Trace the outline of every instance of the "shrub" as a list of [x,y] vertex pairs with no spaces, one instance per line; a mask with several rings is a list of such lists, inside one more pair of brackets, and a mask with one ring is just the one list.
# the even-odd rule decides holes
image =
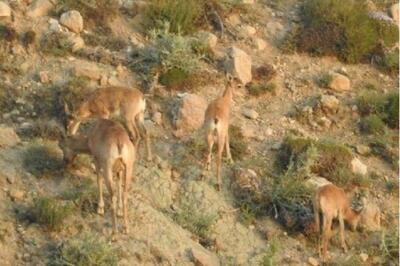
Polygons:
[[32,209],[33,219],[35,222],[40,224],[50,230],[54,231],[60,230],[63,224],[63,222],[71,213],[73,209],[71,205],[67,202],[48,197],[38,197],[33,200],[34,204]]
[[378,66],[381,70],[390,74],[397,74],[399,70],[399,51],[398,49],[394,50],[396,51],[388,52],[379,57],[377,57],[377,64]]
[[398,30],[396,26],[369,17],[367,7],[364,0],[343,1],[344,0],[306,0],[301,8],[301,20],[302,24],[299,30],[295,35],[293,40],[300,51],[308,52],[318,55],[337,55],[342,61],[353,63],[358,62],[370,56],[373,51],[379,44],[381,39],[386,46],[392,46],[397,40]]
[[120,259],[120,250],[109,243],[103,240],[100,236],[88,233],[70,238],[58,247],[54,260],[49,264],[60,266],[74,265],[77,266],[117,266]]
[[230,147],[231,153],[233,160],[242,160],[245,155],[247,154],[248,146],[248,145],[239,127],[234,125],[230,125],[229,128],[229,135]]
[[68,38],[64,33],[56,32],[50,32],[52,33],[47,33],[43,38],[41,42],[41,49],[44,53],[49,54],[55,56],[64,57],[72,52],[72,45]]
[[358,96],[357,100],[357,104],[359,112],[363,115],[378,114],[382,113],[384,112],[385,104],[385,96],[382,94],[375,91],[364,91]]
[[211,227],[216,220],[217,215],[213,213],[207,212],[207,210],[201,210],[195,207],[195,202],[185,201],[180,203],[180,210],[176,213],[174,213],[173,218],[175,222],[176,222],[184,228],[201,238],[202,241],[206,241],[209,239],[212,228]]
[[385,107],[385,114],[386,112],[385,122],[392,128],[398,129],[399,127],[399,93],[397,92],[395,93],[389,94],[386,99],[387,99],[387,103]]
[[362,118],[360,122],[360,127],[363,132],[367,134],[383,134],[385,131],[385,125],[381,118],[377,115],[373,114],[374,115],[369,115],[365,117]]
[[84,19],[85,23],[93,23],[97,25],[104,25],[111,21],[116,17],[118,13],[119,5],[117,0],[60,0],[56,6],[55,13],[59,15],[64,12],[71,10],[76,10],[80,12]]
[[197,23],[198,23],[200,18],[204,15],[204,8],[202,2],[198,0],[151,0],[145,12],[145,23],[148,29],[158,29],[163,27],[163,23],[168,22],[170,25],[170,29],[172,33],[180,33],[184,34],[193,32]]
[[271,266],[278,265],[277,259],[276,256],[282,247],[280,242],[279,242],[278,238],[274,238],[270,241],[269,241],[267,250],[266,250],[261,263],[261,266]]
[[91,179],[84,179],[82,183],[75,187],[65,191],[60,197],[64,200],[72,201],[78,209],[85,213],[92,213],[96,212],[97,208],[98,198],[98,194],[97,187]]
[[380,249],[381,253],[385,259],[386,263],[391,261],[395,264],[398,262],[399,258],[399,235],[398,230],[392,230],[392,232],[382,232],[382,236],[381,240]]
[[382,135],[376,136],[370,141],[369,145],[371,149],[372,154],[379,156],[389,163],[396,169],[398,168],[399,158],[398,152],[395,147],[398,147],[398,138],[397,133],[394,137],[388,132],[386,132],[386,133]]
[[[184,76],[188,77],[196,71],[198,70],[200,57],[193,52],[190,40],[184,37],[179,34],[175,34],[169,31],[169,26],[167,23],[164,30],[153,30],[150,34],[150,45],[138,51],[138,60],[131,65],[138,72],[148,76],[156,72],[160,73],[163,80],[163,82],[173,83],[174,77],[178,77],[180,82],[182,82]],[[166,76],[162,77],[164,73]]]
[[276,84],[271,82],[266,82],[268,83],[254,84],[252,82],[248,88],[248,92],[251,94],[249,95],[258,96],[268,93],[270,93],[275,94],[276,90]]
[[[301,169],[302,178],[306,177],[310,174],[315,174],[324,177],[333,182],[338,183],[345,184],[347,183],[346,179],[352,180],[347,175],[350,175],[350,163],[353,157],[351,151],[343,145],[330,141],[318,141],[299,137],[287,136],[284,141],[281,149],[279,153],[277,162],[281,169],[287,171],[293,169],[299,172],[298,169]],[[342,180],[341,176],[345,176]],[[346,173],[346,175],[341,174]]]
[[320,77],[320,78],[317,83],[318,83],[319,86],[323,88],[327,88],[332,81],[332,77],[333,78],[331,74],[327,73],[326,73],[324,74]]
[[23,164],[27,171],[31,173],[37,177],[46,177],[51,175],[63,169],[63,164],[62,159],[57,146],[55,143],[47,142],[40,142],[36,141],[28,146],[25,151],[23,155]]
[[176,68],[173,68],[162,74],[159,78],[159,82],[163,85],[164,85],[170,88],[175,88],[182,87],[182,86],[188,78],[189,74],[180,69]]
[[126,48],[128,45],[127,41],[123,38],[115,36],[112,31],[109,27],[96,27],[96,28],[93,33],[84,33],[82,36],[84,40],[85,44],[92,46],[103,46],[103,47],[112,51],[119,51]]

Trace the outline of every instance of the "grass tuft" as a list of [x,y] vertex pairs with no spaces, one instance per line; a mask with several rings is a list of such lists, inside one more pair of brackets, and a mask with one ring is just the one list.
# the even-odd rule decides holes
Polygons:
[[47,197],[38,197],[33,200],[34,203],[32,211],[32,216],[34,221],[52,231],[57,231],[61,229],[64,221],[72,213],[73,209],[69,202],[57,200],[58,199]]
[[385,133],[386,128],[385,124],[382,120],[378,115],[373,114],[362,118],[360,122],[360,127],[362,131],[363,132],[367,134],[372,134],[377,135]]

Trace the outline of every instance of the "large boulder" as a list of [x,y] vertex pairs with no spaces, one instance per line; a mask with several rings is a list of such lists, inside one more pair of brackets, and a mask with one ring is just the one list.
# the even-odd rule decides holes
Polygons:
[[350,81],[348,77],[338,73],[335,73],[331,74],[331,79],[328,85],[329,88],[335,91],[341,92],[344,91],[348,91],[352,88],[351,87]]
[[175,118],[175,129],[176,127],[175,135],[178,137],[186,136],[187,135],[195,130],[199,129],[202,125],[204,120],[204,115],[207,107],[207,103],[206,99],[202,97],[195,94],[186,94],[182,99],[178,108]]
[[37,0],[30,4],[26,13],[27,16],[33,18],[41,17],[42,16],[46,15],[55,5],[57,1],[56,0],[50,1],[52,0]]
[[5,2],[1,1],[0,2],[0,19],[3,18],[7,18],[11,16],[11,9]]
[[83,19],[81,15],[78,11],[74,10],[72,10],[62,14],[60,18],[60,23],[64,26],[68,28],[70,30],[76,33],[80,33],[83,29]]
[[252,79],[252,61],[250,56],[242,50],[236,47],[231,47],[228,51],[227,59],[225,63],[226,70],[230,73],[238,78],[244,85],[251,81]]

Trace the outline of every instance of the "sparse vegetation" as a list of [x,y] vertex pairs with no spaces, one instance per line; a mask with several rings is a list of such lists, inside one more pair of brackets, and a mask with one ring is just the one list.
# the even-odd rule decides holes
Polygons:
[[44,142],[36,141],[29,145],[26,149],[23,155],[23,164],[26,170],[31,173],[37,177],[48,177],[54,174],[63,169],[63,164],[61,156],[55,143],[48,142]]
[[327,88],[331,82],[332,80],[332,75],[328,73],[326,73],[322,75],[318,81],[319,86],[323,88]]
[[110,28],[106,26],[102,27],[96,27],[92,33],[84,33],[82,36],[85,42],[85,44],[92,46],[101,46],[112,51],[119,51],[124,49],[128,46],[128,42],[123,38],[115,36]]
[[388,132],[386,132],[386,133],[382,135],[376,136],[370,140],[369,147],[370,145],[372,154],[379,156],[390,164],[395,168],[393,169],[398,169],[399,159],[398,150],[397,152],[396,147],[398,144],[398,137],[396,132],[396,134],[392,134]]
[[315,55],[334,55],[346,62],[354,63],[368,58],[381,43],[390,48],[398,39],[398,29],[396,25],[374,19],[369,17],[366,2],[362,0],[358,0],[344,3],[342,0],[306,0],[301,8],[301,25],[298,30],[293,33],[291,41],[295,43],[295,47],[300,51],[304,52],[308,52]]
[[56,254],[50,265],[57,266],[65,266],[69,265],[82,266],[117,266],[120,259],[120,250],[104,240],[99,236],[94,234],[86,233],[87,234],[77,235],[69,239],[59,246]]
[[62,226],[65,219],[71,215],[73,209],[69,202],[65,201],[61,201],[54,198],[48,197],[38,197],[33,200],[32,216],[34,221],[52,231],[60,230]]
[[212,229],[212,224],[216,221],[217,215],[206,210],[202,210],[196,207],[194,202],[186,201],[181,201],[181,204],[179,206],[180,209],[175,213],[173,215],[173,219],[184,228],[188,230],[198,237],[203,241],[209,240]]
[[269,93],[275,94],[276,90],[276,84],[272,82],[266,82],[268,83],[255,84],[251,83],[248,87],[249,94],[255,96],[259,96],[264,94]]
[[91,1],[83,0],[60,0],[57,5],[54,12],[58,15],[70,10],[76,10],[80,12],[84,19],[86,24],[105,25],[114,19],[118,15],[119,9],[119,5],[117,0],[89,0]]
[[362,118],[360,122],[360,127],[363,132],[369,134],[383,134],[385,131],[385,125],[384,123],[378,115],[373,114]]
[[152,0],[147,8],[145,13],[146,21],[147,28],[152,29],[158,29],[163,27],[163,23],[168,22],[170,25],[170,31],[176,34],[180,33],[184,34],[193,32],[197,23],[203,14],[204,11],[202,2],[198,0]]
[[280,242],[279,242],[278,238],[274,238],[270,241],[269,241],[267,250],[266,250],[261,263],[260,266],[273,266],[278,264],[278,262],[276,256],[282,247]]
[[398,229],[396,230],[391,231],[393,232],[387,232],[383,231],[382,234],[381,242],[380,247],[381,255],[382,253],[386,263],[390,262],[397,263],[399,259],[399,236]]
[[229,136],[231,153],[233,160],[238,160],[243,159],[248,152],[248,145],[245,140],[244,136],[242,134],[241,129],[237,126],[233,125],[229,125]]
[[70,41],[64,33],[60,32],[51,32],[46,34],[43,38],[41,42],[41,49],[44,53],[49,54],[55,56],[63,57],[66,56],[72,52],[72,45]]
[[84,214],[91,213],[95,213],[96,211],[98,200],[98,191],[96,186],[91,179],[85,179],[78,185],[70,189],[63,192],[61,196],[62,199],[72,201],[78,209],[82,211]]
[[150,32],[150,45],[138,50],[138,58],[133,62],[132,66],[136,71],[145,75],[146,76],[150,76],[158,72],[160,75],[161,81],[167,84],[175,84],[183,82],[185,80],[198,69],[200,57],[193,52],[190,40],[184,37],[179,34],[175,34],[169,31],[169,26],[167,23],[164,29],[160,30],[154,30]]

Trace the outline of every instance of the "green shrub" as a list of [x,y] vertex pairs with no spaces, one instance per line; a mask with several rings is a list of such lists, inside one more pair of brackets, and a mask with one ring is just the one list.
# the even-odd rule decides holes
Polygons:
[[378,66],[381,70],[390,74],[397,74],[399,70],[399,50],[397,49],[394,51],[386,53],[382,56],[381,57],[377,57],[377,62]]
[[382,255],[385,259],[385,261],[389,264],[391,264],[387,262],[393,262],[394,264],[398,263],[399,257],[399,235],[398,228],[396,231],[396,229],[389,232],[382,232],[382,236],[381,240],[380,249]]
[[52,33],[47,33],[43,38],[41,42],[41,49],[44,53],[49,54],[55,56],[64,57],[68,55],[72,52],[72,44],[68,38],[64,33],[60,32],[50,32]]
[[327,73],[326,73],[322,75],[318,81],[318,85],[323,88],[327,88],[332,81],[332,77],[333,78],[331,74]]
[[229,128],[229,137],[230,147],[231,153],[233,160],[242,160],[248,152],[247,153],[248,147],[248,145],[239,127],[234,125],[230,125]]
[[106,26],[102,26],[104,27],[96,27],[93,33],[86,33],[82,34],[85,44],[92,46],[101,46],[112,51],[119,51],[124,49],[128,46],[128,42],[123,38],[115,36],[110,28]]
[[161,75],[173,70],[174,76],[178,73],[180,77],[187,74],[187,78],[191,74],[198,70],[200,59],[200,57],[193,52],[190,39],[184,37],[179,34],[175,34],[169,31],[169,26],[167,23],[164,30],[154,30],[150,32],[150,44],[144,48],[139,50],[137,55],[139,59],[132,66],[137,72],[148,76],[156,72],[160,73]]
[[62,193],[61,198],[64,200],[72,201],[78,209],[80,209],[84,214],[91,213],[95,213],[97,209],[98,199],[98,192],[97,187],[91,179],[85,179],[78,185]]
[[60,15],[64,12],[71,10],[75,10],[79,11],[87,24],[104,25],[111,21],[118,15],[119,10],[119,4],[117,0],[62,0],[57,3],[55,10],[56,15]]
[[297,49],[317,55],[337,55],[342,61],[353,63],[358,62],[370,56],[382,40],[385,46],[391,47],[398,39],[398,30],[396,26],[391,24],[376,20],[369,17],[366,1],[362,0],[342,1],[344,0],[306,0],[301,8],[301,19],[302,25],[294,37]]
[[23,155],[23,164],[26,170],[31,173],[37,177],[46,177],[56,173],[64,168],[63,167],[62,157],[56,144],[49,142],[42,142],[36,141],[28,146],[25,151]]
[[363,132],[367,134],[382,134],[384,133],[386,128],[384,123],[381,118],[377,115],[373,114],[374,115],[369,115],[365,117],[362,118],[360,122],[360,127]]
[[396,169],[398,168],[399,159],[398,150],[396,149],[398,146],[398,139],[397,132],[394,136],[388,132],[386,132],[386,133],[382,135],[376,136],[370,141],[369,145],[371,149],[372,154],[379,156],[390,164]]
[[276,90],[276,84],[271,82],[266,82],[268,83],[254,84],[252,82],[248,88],[248,92],[251,94],[249,95],[258,96],[268,93],[270,93],[275,94]]
[[69,202],[57,200],[58,199],[47,197],[36,197],[33,202],[34,204],[32,210],[32,215],[35,222],[45,227],[50,230],[55,231],[60,230],[62,226],[65,219],[71,214],[73,209]]
[[284,141],[281,149],[279,153],[277,162],[281,169],[295,171],[298,173],[303,173],[300,178],[305,178],[311,174],[315,174],[326,178],[332,182],[346,184],[347,180],[352,180],[350,171],[351,167],[350,163],[353,157],[351,151],[343,145],[330,141],[318,141],[299,137],[287,136]]
[[385,96],[382,94],[375,91],[364,91],[358,96],[357,100],[357,104],[359,112],[363,115],[378,114],[383,113],[385,108]]
[[212,226],[216,220],[217,215],[206,210],[201,210],[196,207],[194,202],[186,201],[182,201],[179,206],[180,210],[178,212],[174,213],[173,217],[174,221],[180,225],[194,234],[201,238],[201,240],[205,240],[209,239],[212,231]]
[[158,29],[163,27],[163,23],[168,22],[170,25],[170,29],[172,33],[180,33],[185,34],[193,32],[199,20],[204,14],[204,8],[202,2],[198,0],[151,0],[145,12],[145,24],[148,29]]
[[267,250],[266,250],[261,263],[260,266],[271,266],[278,265],[277,259],[276,257],[277,253],[281,250],[282,246],[278,239],[279,238],[274,238],[270,241],[269,241]]
[[387,103],[385,107],[385,114],[386,112],[385,122],[392,128],[398,129],[399,127],[399,93],[397,92],[395,93],[389,94],[387,97]]
[[182,87],[185,82],[189,78],[189,74],[180,69],[176,68],[173,68],[164,73],[159,77],[159,81],[161,84],[166,86],[170,88],[175,88]]
[[65,266],[69,265],[80,266],[117,266],[120,259],[121,254],[120,250],[104,240],[98,235],[91,234],[87,233],[82,235],[71,238],[58,247],[55,257],[50,264],[56,266]]

